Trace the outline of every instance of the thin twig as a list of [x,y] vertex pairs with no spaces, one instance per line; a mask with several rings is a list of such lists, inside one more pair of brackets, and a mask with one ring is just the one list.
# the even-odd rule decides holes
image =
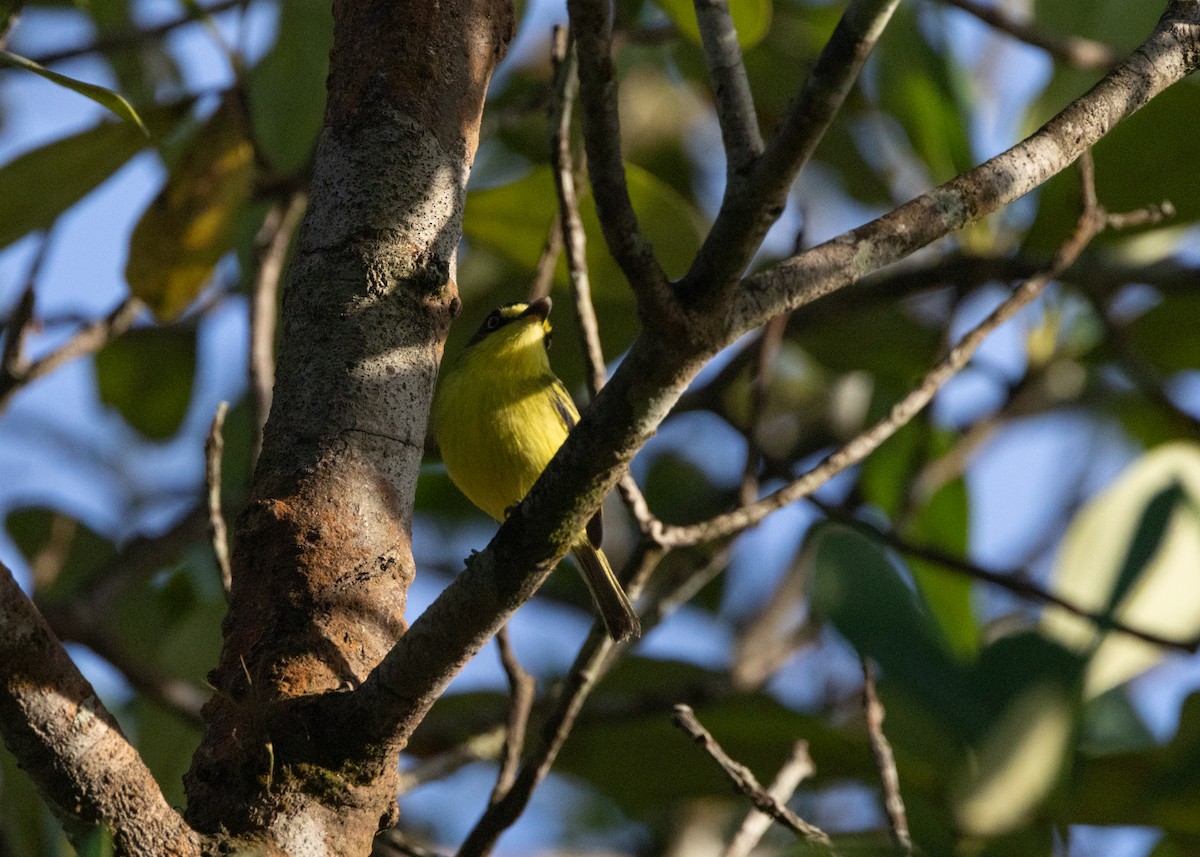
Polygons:
[[556,211],[548,230],[529,290],[529,301],[531,302],[550,295],[557,263],[562,250],[563,239],[559,215]]
[[407,839],[397,826],[380,833],[375,837],[372,848],[371,857],[443,857],[439,852],[429,849]]
[[[482,857],[491,851],[499,837],[523,812],[536,788],[547,776],[572,729],[587,699],[600,680],[628,648],[628,643],[614,643],[598,621],[581,648],[543,723],[540,740],[522,767],[512,787],[500,803],[490,804],[458,851],[458,857]],[[664,593],[651,598],[649,608],[642,618],[644,630],[650,630],[726,566],[726,562],[718,561],[703,566]],[[635,598],[666,552],[644,541],[633,564],[635,570],[626,589],[631,598]]]
[[232,576],[228,532],[221,501],[222,469],[222,458],[224,446],[223,428],[228,409],[228,402],[222,401],[218,405],[205,442],[205,450],[207,499],[210,533],[213,550],[220,572],[224,591],[228,597],[232,587]]
[[[561,227],[561,240],[566,252],[570,280],[580,332],[590,394],[593,398],[606,383],[607,369],[604,359],[597,318],[592,300],[586,258],[586,235],[579,212],[570,139],[570,125],[573,101],[577,88],[577,60],[569,32],[559,25],[554,30],[552,45],[552,59],[555,75],[555,83],[550,118],[551,157],[559,206],[557,222]],[[620,495],[642,530],[647,532],[653,518],[639,487],[631,474],[626,473],[620,482]]]
[[50,353],[24,367],[17,377],[0,374],[0,409],[6,406],[12,395],[21,387],[51,372],[67,362],[97,351],[110,341],[126,331],[139,313],[143,305],[137,298],[127,298],[117,308],[104,318],[94,321],[79,331],[67,342]]
[[1037,47],[1077,68],[1084,69],[1110,69],[1120,60],[1114,49],[1100,42],[1071,35],[1063,36],[1043,31],[1027,22],[1018,19],[1008,12],[1002,4],[984,5],[974,0],[942,0],[947,4],[963,10],[996,29],[1030,45]]
[[501,661],[511,689],[505,734],[503,754],[497,779],[489,801],[493,805],[501,801],[512,788],[521,757],[529,718],[536,695],[536,681],[521,665],[513,650],[506,625],[495,635]]
[[727,0],[693,0],[706,63],[713,82],[716,111],[726,155],[728,181],[740,181],[763,151],[763,141],[735,27]]
[[758,473],[762,463],[762,451],[757,439],[759,425],[767,400],[776,360],[787,326],[789,313],[774,318],[764,327],[762,335],[758,340],[757,363],[749,389],[750,401],[749,418],[744,431],[747,442],[747,452],[739,492],[741,504],[751,503],[757,498],[759,489]]
[[296,191],[283,203],[277,204],[270,209],[256,238],[258,268],[255,278],[250,309],[250,353],[249,372],[257,427],[255,449],[261,449],[262,431],[270,411],[275,375],[275,335],[277,320],[278,293],[291,240],[307,205],[307,195],[302,191]]
[[[790,755],[778,772],[768,791],[769,795],[781,805],[785,805],[801,782],[814,774],[815,770],[806,741],[801,740],[794,744]],[[772,820],[771,816],[756,809],[750,809],[741,826],[724,853],[724,857],[748,857],[768,830]]]
[[559,219],[577,317],[579,324],[590,392],[593,397],[605,383],[607,373],[599,336],[598,323],[591,298],[590,281],[586,261],[586,236],[578,208],[570,134],[572,109],[577,86],[577,60],[567,29],[557,25],[554,29],[552,44],[552,60],[555,76],[555,83],[550,122],[550,151],[559,206]]
[[629,195],[622,157],[615,67],[612,56],[612,10],[610,0],[568,0],[568,12],[578,54],[582,127],[591,183],[600,223],[610,252],[625,274],[639,302],[647,311],[643,316],[665,323],[676,313],[667,277],[642,232]]
[[[730,535],[756,525],[769,515],[796,500],[808,496],[837,474],[862,460],[905,425],[930,402],[939,390],[966,365],[988,335],[1040,295],[1043,289],[1074,261],[1095,235],[1107,225],[1107,215],[1101,208],[1091,207],[1081,216],[1073,234],[1060,248],[1048,269],[1023,283],[980,323],[970,330],[924,378],[917,387],[893,406],[888,415],[832,453],[790,484],[763,499],[704,522],[688,526],[663,526],[656,535],[661,544],[673,546],[681,546]],[[1080,161],[1085,174],[1089,171],[1084,158]]]
[[690,707],[680,703],[674,708],[673,722],[686,733],[719,765],[735,788],[749,799],[758,810],[766,814],[811,845],[823,846],[828,852],[833,853],[832,842],[827,834],[819,828],[801,818],[773,797],[758,781],[750,769],[730,757],[698,720]]
[[888,530],[884,530],[863,521],[842,515],[822,504],[817,504],[831,519],[854,528],[902,553],[940,566],[945,569],[1004,589],[1024,599],[1057,607],[1077,617],[1087,620],[1103,630],[1122,633],[1167,649],[1191,653],[1200,650],[1200,636],[1186,640],[1174,639],[1124,624],[1108,615],[1090,610],[1044,589],[1033,583],[1027,569],[1017,569],[1002,571],[988,569],[934,547],[911,542]]
[[615,650],[625,646],[612,641],[598,626],[592,632],[580,652],[559,694],[554,708],[543,727],[540,745],[529,760],[523,765],[512,786],[500,801],[490,804],[457,852],[457,857],[484,857],[490,853],[499,837],[523,812],[535,788],[547,775],[572,728],[586,699],[607,668]]
[[31,59],[43,66],[93,53],[106,53],[135,48],[147,41],[160,37],[181,26],[203,20],[214,14],[230,10],[244,4],[246,0],[219,0],[208,6],[189,5],[180,16],[155,26],[137,30],[127,30],[117,31],[98,37],[95,41],[88,44],[40,55]]
[[863,709],[871,747],[880,775],[884,798],[884,805],[894,843],[905,854],[913,854],[913,845],[908,825],[904,802],[900,790],[900,783],[892,748],[883,730],[885,710],[877,695],[873,667],[866,657],[861,659],[864,677],[863,692]]

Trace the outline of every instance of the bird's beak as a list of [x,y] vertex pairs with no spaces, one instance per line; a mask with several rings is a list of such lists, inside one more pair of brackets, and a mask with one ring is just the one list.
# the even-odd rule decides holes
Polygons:
[[527,316],[534,316],[544,322],[547,319],[552,307],[552,301],[550,297],[546,296],[530,303],[525,311],[521,313],[522,317]]

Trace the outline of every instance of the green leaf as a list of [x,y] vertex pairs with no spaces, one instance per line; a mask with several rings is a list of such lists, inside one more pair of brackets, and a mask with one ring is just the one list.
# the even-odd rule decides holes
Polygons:
[[112,833],[106,824],[102,823],[83,839],[77,850],[78,857],[113,857],[114,851]]
[[[1200,555],[1200,519],[1196,498],[1200,497],[1200,446],[1183,442],[1164,445],[1141,456],[1107,489],[1080,511],[1067,530],[1052,578],[1053,592],[1098,615],[1110,611],[1119,622],[1173,639],[1190,640],[1200,633],[1200,599],[1195,594],[1195,558]],[[1057,609],[1047,608],[1041,624],[1047,633],[1079,651],[1094,651],[1087,681],[1088,696],[1096,695],[1144,671],[1164,656],[1159,647],[1107,630]]]
[[101,400],[116,409],[131,426],[151,440],[164,440],[174,435],[182,423],[190,403],[196,364],[196,338],[194,329],[177,327],[164,328],[147,327],[131,330],[107,344],[95,356],[95,367]]
[[830,622],[860,653],[878,663],[886,677],[922,703],[950,730],[966,738],[980,718],[966,671],[951,654],[935,622],[898,575],[895,562],[877,542],[856,531],[837,524],[822,523],[812,527],[805,542],[805,561],[811,563],[812,609]]
[[1125,332],[1136,355],[1149,361],[1162,372],[1168,374],[1196,369],[1200,364],[1200,294],[1182,293],[1163,296],[1163,300],[1133,321]]
[[249,106],[256,139],[274,167],[286,173],[298,171],[310,160],[323,121],[329,53],[332,45],[333,18],[328,4],[317,2],[296,2],[280,4],[278,37],[274,46],[251,72],[249,78]]
[[146,137],[150,136],[149,131],[132,105],[121,95],[103,87],[74,79],[48,69],[28,59],[0,49],[0,63],[29,71],[92,100],[109,110],[120,118],[137,126]]
[[[747,49],[757,44],[765,37],[771,26],[773,9],[771,0],[729,0],[729,7],[740,46]],[[696,44],[702,43],[694,3],[690,0],[655,0],[656,4],[670,17],[684,36]]]
[[[0,168],[0,195],[5,201],[0,210],[0,249],[32,231],[48,228],[60,214],[111,176],[128,160],[147,146],[147,137],[132,124],[106,122],[84,132],[61,139],[18,157]],[[190,109],[190,102],[144,111],[143,117],[153,137],[158,138],[179,123]]]
[[254,174],[253,149],[246,134],[244,117],[235,97],[229,97],[194,137],[176,165],[171,170],[164,187],[146,210],[133,231],[125,274],[133,294],[145,301],[160,320],[171,320],[179,316],[201,291],[219,260],[233,248],[238,214],[251,198]]
[[928,170],[934,182],[946,181],[973,166],[973,158],[968,137],[964,105],[967,101],[962,72],[954,64],[948,51],[938,52],[931,47],[918,23],[918,14],[914,7],[902,5],[895,13],[874,53],[879,103],[904,129],[915,153]]
[[96,581],[97,572],[107,569],[116,554],[115,545],[69,516],[52,509],[41,507],[29,507],[10,511],[5,522],[6,530],[33,570],[35,592],[40,604],[60,604]]

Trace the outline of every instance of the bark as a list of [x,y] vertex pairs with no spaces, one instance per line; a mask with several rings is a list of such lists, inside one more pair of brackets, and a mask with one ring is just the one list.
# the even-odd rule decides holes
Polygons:
[[102,823],[111,829],[116,853],[176,857],[200,854],[199,839],[166,801],[148,769],[32,603],[19,588],[8,569],[0,565],[0,725],[5,741],[76,845]]
[[307,211],[284,298],[275,395],[249,502],[235,525],[232,592],[221,661],[209,678],[217,691],[205,710],[206,732],[187,779],[189,821],[206,833],[222,830],[291,854],[361,854],[395,812],[398,755],[392,749],[337,742],[318,750],[299,733],[304,726],[272,713],[289,701],[358,686],[403,633],[405,597],[413,572],[410,543],[412,503],[442,343],[459,306],[453,275],[466,182],[477,143],[480,114],[489,77],[512,34],[513,12],[507,0],[453,0],[443,3],[336,0],[328,102]]

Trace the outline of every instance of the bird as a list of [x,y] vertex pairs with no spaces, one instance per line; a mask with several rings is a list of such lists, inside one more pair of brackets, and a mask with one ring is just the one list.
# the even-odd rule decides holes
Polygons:
[[[552,331],[549,315],[553,304],[548,296],[526,303],[504,304],[490,312],[438,384],[431,413],[435,438],[451,480],[476,507],[502,523],[509,511],[521,502],[580,418],[569,393],[551,368],[548,355]],[[641,636],[640,622],[600,546],[602,531],[602,515],[598,511],[570,548],[610,638],[620,641]]]

